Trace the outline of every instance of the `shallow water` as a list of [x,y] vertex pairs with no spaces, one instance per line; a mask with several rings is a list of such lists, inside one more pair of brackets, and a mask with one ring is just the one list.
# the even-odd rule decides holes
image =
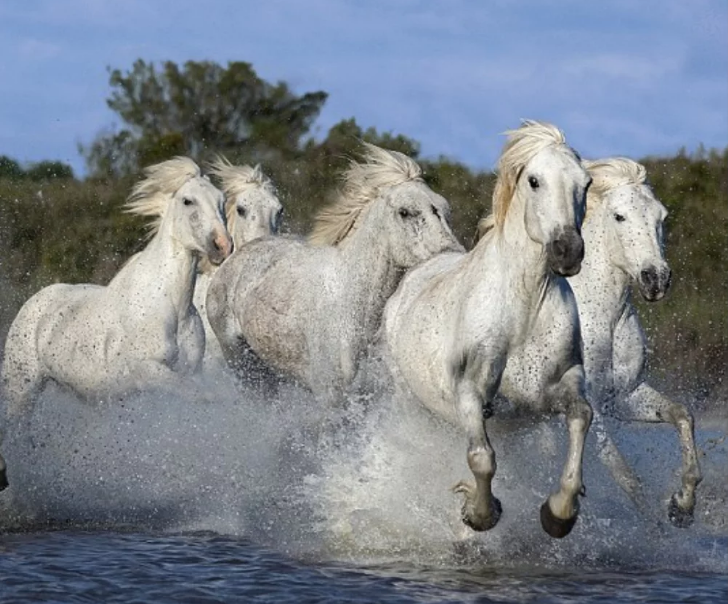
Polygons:
[[244,601],[307,602],[638,602],[724,602],[728,593],[728,519],[726,479],[728,451],[723,424],[697,426],[705,477],[693,527],[680,531],[665,521],[665,502],[678,483],[679,452],[674,432],[666,427],[608,426],[644,482],[647,506],[639,511],[616,486],[594,455],[594,441],[588,441],[585,465],[587,492],[575,530],[565,540],[551,540],[540,528],[537,508],[557,483],[566,445],[562,423],[491,423],[499,463],[494,489],[505,507],[501,522],[488,533],[476,534],[459,522],[459,501],[448,488],[468,475],[462,435],[423,412],[377,396],[354,400],[341,416],[324,417],[303,392],[285,388],[274,401],[236,395],[216,384],[219,405],[203,406],[150,393],[92,408],[51,387],[25,422],[10,427],[3,446],[12,487],[0,494],[0,601],[127,602]]
[[724,602],[728,587],[725,576],[686,572],[571,571],[549,572],[542,569],[493,569],[480,565],[445,568],[422,566],[406,562],[384,565],[325,564],[293,560],[240,539],[209,534],[167,535],[142,533],[68,531],[7,535],[0,538],[0,602],[33,601],[155,603],[258,601],[285,602],[374,602],[399,604],[429,602],[653,602]]

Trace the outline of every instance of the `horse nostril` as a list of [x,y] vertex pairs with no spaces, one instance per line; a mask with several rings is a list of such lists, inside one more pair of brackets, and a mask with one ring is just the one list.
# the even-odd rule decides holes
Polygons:
[[652,268],[642,270],[640,274],[641,280],[644,285],[648,287],[656,287],[659,285],[660,277],[658,274],[657,269]]
[[566,253],[566,244],[560,239],[558,239],[553,242],[553,252],[556,257],[563,258]]

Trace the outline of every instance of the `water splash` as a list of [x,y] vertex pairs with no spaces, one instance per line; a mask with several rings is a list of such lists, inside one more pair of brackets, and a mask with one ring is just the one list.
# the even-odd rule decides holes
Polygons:
[[[669,569],[721,572],[728,571],[728,534],[724,479],[728,458],[725,442],[707,450],[703,462],[706,472],[695,526],[683,531],[667,525],[664,503],[675,484],[678,454],[675,436],[664,427],[619,429],[619,442],[645,482],[651,506],[640,514],[596,459],[593,436],[588,440],[585,464],[586,497],[574,532],[564,540],[552,540],[540,528],[537,509],[557,483],[566,446],[565,430],[558,420],[546,423],[491,422],[492,439],[499,463],[493,490],[503,503],[504,515],[495,529],[481,535],[466,528],[459,520],[460,501],[449,489],[457,480],[469,477],[462,434],[425,412],[381,390],[353,399],[346,408],[325,414],[306,393],[294,387],[282,388],[274,399],[264,399],[210,379],[218,404],[204,405],[188,400],[172,400],[155,391],[93,407],[54,387],[47,388],[30,418],[9,427],[3,446],[12,487],[0,495],[0,529],[26,529],[41,526],[87,525],[120,528],[128,527],[175,532],[205,530],[250,538],[292,555],[363,563],[405,559],[428,564],[487,564],[497,567],[553,567]],[[705,445],[714,432],[706,432],[697,439]]]

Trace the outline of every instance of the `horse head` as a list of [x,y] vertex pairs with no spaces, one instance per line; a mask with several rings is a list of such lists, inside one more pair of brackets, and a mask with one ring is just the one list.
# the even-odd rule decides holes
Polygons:
[[198,176],[186,182],[173,196],[175,232],[177,238],[189,249],[194,249],[209,259],[212,264],[219,265],[229,256],[232,250],[232,240],[227,230],[223,211],[224,207],[224,196],[206,177]]
[[145,178],[135,185],[126,205],[127,212],[154,218],[149,227],[152,237],[161,232],[179,242],[185,248],[208,257],[213,264],[219,264],[229,256],[232,250],[232,241],[227,230],[223,211],[224,195],[203,175],[195,162],[187,157],[178,157],[147,167],[144,171]]
[[224,156],[218,156],[210,166],[210,172],[219,178],[226,197],[226,212],[228,227],[236,247],[253,240],[278,233],[280,226],[283,210],[272,181],[262,171],[260,164],[253,167],[246,165],[233,165]]
[[589,194],[588,207],[594,207],[604,232],[607,260],[623,271],[636,282],[643,297],[648,301],[657,301],[665,296],[671,281],[671,271],[664,255],[663,226],[667,211],[646,182],[646,171],[642,165],[626,158],[612,158],[584,163],[595,181]]
[[406,155],[365,143],[364,163],[353,162],[345,176],[345,185],[339,201],[319,212],[310,240],[316,244],[336,245],[352,239],[352,235],[367,225],[376,235],[377,240],[387,248],[392,262],[399,268],[407,269],[439,253],[447,251],[464,251],[449,226],[450,207],[445,198],[431,190],[422,179],[420,166]]
[[579,156],[566,145],[563,133],[557,128],[549,124],[526,120],[521,127],[508,133],[509,137],[499,160],[498,179],[494,193],[494,226],[503,225],[510,205],[515,198],[523,205],[525,228],[529,238],[544,247],[549,268],[559,275],[570,276],[579,272],[584,253],[581,225],[584,216],[586,192],[590,182],[590,176],[582,166]]

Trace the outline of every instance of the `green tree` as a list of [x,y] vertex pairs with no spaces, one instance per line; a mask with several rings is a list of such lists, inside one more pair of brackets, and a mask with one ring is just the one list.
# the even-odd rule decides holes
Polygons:
[[65,163],[58,161],[42,161],[34,164],[26,170],[25,174],[30,180],[37,181],[56,179],[68,180],[74,178],[73,170],[71,166]]
[[152,161],[157,161],[181,153],[200,158],[210,149],[224,152],[232,149],[245,150],[261,159],[278,154],[289,156],[299,152],[327,97],[326,93],[319,91],[296,96],[284,81],[272,84],[259,77],[251,65],[245,62],[229,62],[226,68],[212,62],[189,61],[181,67],[169,60],[159,67],[138,59],[127,73],[115,68],[110,71],[111,96],[107,100],[108,105],[121,119],[124,127],[116,133],[101,133],[90,146],[81,148],[91,174],[97,176],[118,175],[128,173]]
[[25,176],[25,172],[17,161],[5,155],[0,155],[0,178],[15,179],[23,178]]

